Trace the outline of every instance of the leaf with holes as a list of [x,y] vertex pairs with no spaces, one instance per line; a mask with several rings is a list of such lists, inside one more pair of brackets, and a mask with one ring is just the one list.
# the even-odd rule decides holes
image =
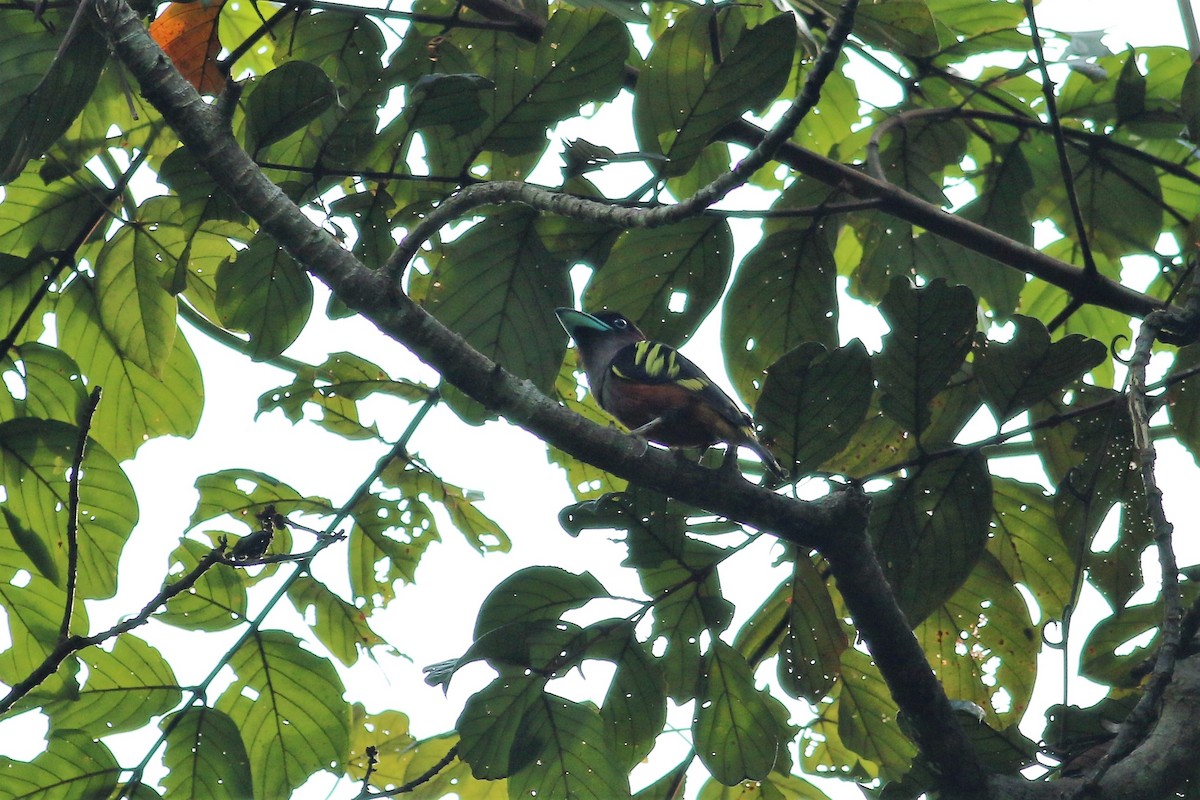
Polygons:
[[892,331],[884,337],[882,351],[873,361],[875,376],[883,393],[882,406],[884,412],[911,432],[920,434],[928,425],[930,420],[929,404],[959,368],[971,346],[976,326],[976,303],[969,289],[961,286],[950,287],[940,279],[920,288],[914,287],[907,278],[896,277],[879,308]]
[[249,759],[235,723],[226,714],[206,706],[192,706],[165,717],[160,724],[165,733],[164,764],[168,770],[162,781],[169,797],[217,797],[221,796],[250,797],[253,791]]
[[308,275],[285,251],[264,235],[260,235],[233,259],[222,264],[217,273],[216,309],[226,327],[248,333],[250,341],[250,356],[256,360],[265,360],[281,354],[296,338],[307,322],[312,309],[313,289]]
[[1108,351],[1103,343],[1077,335],[1069,335],[1052,343],[1045,327],[1038,319],[1014,315],[1015,332],[1011,341],[1001,344],[988,339],[975,358],[975,372],[983,399],[1001,424],[1079,378],[1088,370],[1105,360]]
[[702,686],[698,699],[692,729],[696,753],[715,779],[725,785],[731,786],[746,780],[760,780],[766,777],[774,766],[782,732],[776,724],[769,694],[755,688],[753,674],[743,656],[719,639],[714,639],[703,661]]
[[93,645],[79,654],[88,667],[88,677],[76,700],[53,703],[45,707],[55,736],[65,730],[80,730],[98,737],[138,729],[151,719],[172,709],[179,701],[181,692],[172,669],[161,653],[143,640],[127,633],[119,636],[110,653]]
[[281,631],[258,631],[234,652],[229,663],[237,678],[219,698],[215,707],[229,716],[242,735],[250,762],[253,766],[254,797],[286,797],[318,770],[340,770],[349,746],[349,707],[342,698],[345,688],[331,663],[301,648],[298,638]]
[[977,451],[931,462],[908,478],[898,481],[887,491],[875,495],[869,530],[885,574],[910,624],[916,625],[954,593],[968,577],[986,547],[992,512],[992,486],[984,459]]
[[784,466],[797,474],[806,474],[842,450],[863,424],[873,392],[871,360],[862,344],[856,339],[846,346],[827,353],[822,345],[812,342],[801,345],[770,366],[762,393],[756,408],[755,419],[762,427],[762,438],[771,444],[774,453]]
[[733,262],[733,241],[728,222],[717,217],[697,217],[683,222],[652,229],[634,229],[623,234],[611,251],[608,259],[588,284],[582,301],[586,308],[594,310],[605,308],[619,311],[635,322],[649,337],[678,347],[686,341],[715,306],[728,279]]
[[[638,81],[634,99],[634,123],[640,149],[665,155],[667,175],[684,175],[719,130],[749,110],[760,111],[784,89],[795,49],[796,27],[789,15],[780,15],[748,30],[742,10],[734,5],[718,10],[698,7],[685,10],[676,17],[670,29],[659,35]],[[720,52],[714,56],[712,40],[714,26]]]
[[722,308],[722,347],[725,353],[731,379],[742,399],[753,406],[762,386],[764,372],[790,351],[805,343],[818,342],[830,348],[837,347],[838,306],[836,296],[836,269],[825,226],[815,224],[803,229],[786,229],[767,237],[745,257],[736,273]]

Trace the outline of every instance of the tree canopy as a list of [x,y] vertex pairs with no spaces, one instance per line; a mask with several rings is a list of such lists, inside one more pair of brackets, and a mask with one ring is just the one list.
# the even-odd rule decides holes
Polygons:
[[[826,798],[806,776],[838,777],[881,797],[1196,797],[1200,712],[1196,566],[1179,553],[1154,470],[1162,440],[1200,453],[1200,294],[1192,282],[1200,217],[1200,53],[1166,45],[1112,53],[1094,38],[1038,29],[1032,0],[789,0],[791,5],[614,0],[421,0],[380,9],[333,1],[147,3],[137,0],[0,3],[0,513],[0,719],[37,714],[50,726],[45,751],[30,761],[0,755],[0,798],[288,797],[321,770],[342,778],[343,796],[606,798]],[[444,480],[410,444],[435,404],[454,410],[466,441],[485,421],[503,419],[544,443],[576,502],[528,526],[581,538],[618,535],[640,595],[623,596],[599,576],[544,563],[504,576],[479,608],[469,649],[426,668],[427,683],[446,688],[467,665],[486,664],[495,678],[466,701],[454,729],[428,739],[412,736],[402,689],[388,711],[367,712],[344,670],[386,642],[376,622],[399,608],[432,544],[453,531],[482,554],[506,550],[512,537],[480,509],[476,489]],[[90,602],[110,599],[149,485],[131,483],[126,465],[153,438],[191,436],[228,375],[196,358],[188,338],[210,336],[237,359],[286,369],[289,381],[259,398],[258,411],[387,448],[379,462],[335,465],[362,478],[353,496],[330,500],[234,461],[194,478],[198,500],[155,593],[110,626],[89,622]],[[775,487],[748,458],[740,475],[659,449],[617,427],[592,399],[555,307],[621,310],[652,338],[679,347],[715,318],[729,384],[792,479]],[[1086,637],[1077,673],[1109,688],[1102,703],[1027,718],[1040,655],[1066,635],[1086,583],[1107,607]],[[343,350],[310,364],[288,350],[310,324],[363,318],[437,371],[435,383]],[[185,686],[155,642],[167,627],[187,633],[209,677]],[[733,576],[766,575],[750,608],[727,599]],[[869,313],[887,328],[879,348],[865,346],[848,320]],[[137,730],[146,742],[139,760],[118,759],[109,738]],[[664,738],[684,736],[691,751],[671,764],[651,757]],[[411,419],[401,437],[385,437],[367,408]],[[310,627],[303,638],[263,620],[286,608]],[[563,676],[582,676],[594,700],[568,699],[556,687]],[[893,86],[894,105],[866,102],[865,80]],[[755,223],[753,243],[735,242],[734,220]]]

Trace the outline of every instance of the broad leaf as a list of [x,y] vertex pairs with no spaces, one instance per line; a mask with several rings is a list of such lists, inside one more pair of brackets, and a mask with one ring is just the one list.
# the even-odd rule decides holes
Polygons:
[[976,326],[975,303],[969,291],[963,287],[950,287],[939,280],[919,289],[903,278],[896,278],[879,309],[892,330],[884,339],[884,349],[874,361],[875,375],[884,394],[882,404],[884,412],[910,431],[919,434],[928,426],[930,419],[929,404],[960,366],[971,345]]
[[870,359],[860,341],[855,340],[846,346],[827,353],[819,343],[802,344],[769,367],[764,388],[756,409],[756,420],[762,425],[763,437],[786,468],[793,464],[796,474],[805,474],[842,450],[864,421],[873,391]]
[[716,780],[726,785],[733,785],[744,780],[760,780],[765,778],[775,764],[776,752],[781,740],[781,732],[775,722],[773,711],[768,705],[769,695],[755,688],[752,673],[744,658],[735,650],[718,639],[714,639],[704,659],[701,689],[693,722],[693,736],[696,753]]
[[731,380],[744,401],[753,404],[762,388],[763,373],[792,349],[806,342],[818,342],[830,348],[837,347],[838,310],[836,296],[836,268],[824,226],[816,224],[801,230],[786,230],[767,237],[744,258],[722,306],[722,347],[727,356]]
[[552,388],[567,336],[554,316],[554,308],[572,304],[566,266],[550,255],[535,232],[533,212],[519,209],[494,214],[447,246],[431,277],[432,288],[423,302],[424,307],[479,351],[547,392]]
[[584,306],[591,310],[609,309],[619,311],[632,320],[651,338],[678,346],[688,339],[717,303],[730,273],[733,254],[733,242],[728,223],[718,218],[698,217],[683,222],[654,229],[635,229],[624,234],[617,242],[604,265],[592,278],[584,295]]
[[1003,344],[988,340],[976,356],[975,369],[983,399],[1001,424],[1048,396],[1055,390],[1073,382],[1089,369],[1102,362],[1107,355],[1107,349],[1101,342],[1073,335],[1053,343],[1041,321],[1017,315],[1014,319],[1016,330],[1012,340]]
[[992,486],[984,461],[977,453],[967,453],[934,461],[875,498],[869,528],[882,567],[910,624],[916,625],[954,593],[968,577],[986,548],[992,512]]
[[232,656],[230,663],[237,680],[217,699],[216,708],[228,715],[241,733],[253,771],[254,797],[286,797],[318,770],[340,770],[349,746],[349,709],[342,697],[345,688],[331,663],[302,649],[294,636],[280,631],[262,631],[249,638]]
[[179,701],[180,691],[173,671],[161,653],[143,640],[129,633],[119,636],[110,653],[95,646],[82,650],[81,657],[88,667],[88,676],[77,700],[54,703],[46,707],[56,736],[65,730],[79,730],[97,736],[139,729],[152,718],[173,708]]
[[160,725],[166,732],[164,763],[167,768],[164,784],[169,796],[201,797],[206,796],[252,796],[252,784],[250,763],[236,725],[226,714],[206,706],[193,706],[166,717]]
[[[672,27],[658,38],[638,81],[633,114],[640,149],[660,153],[667,158],[666,173],[678,176],[688,171],[699,154],[719,130],[751,109],[758,111],[779,94],[790,70],[796,35],[794,23],[785,14],[748,30],[741,10],[735,6],[720,10],[693,8],[678,15]],[[710,39],[710,23],[715,15],[720,52],[715,56]]]

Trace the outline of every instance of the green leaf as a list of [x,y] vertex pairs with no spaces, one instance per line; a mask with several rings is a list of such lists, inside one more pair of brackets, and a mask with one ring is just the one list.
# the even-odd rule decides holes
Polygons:
[[[4,202],[0,204],[0,253],[21,258],[35,257],[39,260],[48,252],[66,251],[76,237],[86,232],[80,226],[89,226],[105,212],[99,203],[106,189],[90,173],[74,176],[69,180],[46,181],[36,171],[28,170],[4,187]],[[8,11],[5,18],[15,14],[25,17],[31,16],[26,11]],[[0,26],[6,35],[10,29]]]
[[1161,602],[1156,602],[1123,608],[1116,613],[1100,621],[1089,633],[1085,641],[1080,668],[1080,673],[1092,681],[1126,689],[1134,689],[1138,684],[1140,679],[1131,671],[1154,654],[1157,649],[1158,632],[1149,642],[1130,647],[1126,643],[1160,626],[1163,621]]
[[[350,755],[346,762],[349,778],[360,782],[366,777],[367,747],[375,748],[370,785],[380,790],[406,785],[419,785],[428,797],[440,797],[453,793],[466,800],[507,800],[506,784],[502,780],[483,782],[473,778],[467,765],[448,752],[459,745],[459,737],[452,733],[437,735],[419,741],[410,734],[408,717],[399,711],[387,711],[376,714],[366,714],[361,704],[355,703],[352,710]],[[433,775],[435,766],[441,767]]]
[[[791,65],[796,36],[795,22],[785,14],[747,31],[743,13],[735,6],[717,11],[699,8],[687,9],[676,17],[672,26],[659,37],[638,80],[634,101],[634,123],[640,149],[667,157],[667,175],[683,175],[719,130],[749,110],[760,111],[783,90]],[[715,58],[710,38],[710,23],[717,25],[720,55]]]
[[26,308],[33,300],[41,285],[50,266],[43,258],[20,258],[0,253],[0,329],[6,336],[15,333],[14,344],[36,341],[45,327],[40,315],[35,314],[17,331],[16,326]]
[[0,512],[3,516],[7,527],[7,531],[16,545],[38,572],[52,584],[56,586],[61,586],[58,566],[44,540],[35,532],[25,527],[21,519],[6,506],[0,506]]
[[755,688],[753,675],[744,658],[735,650],[715,637],[703,661],[702,688],[698,697],[693,724],[693,736],[696,753],[715,779],[728,786],[747,780],[761,780],[769,774],[775,762],[777,749],[781,741],[781,732],[775,724],[772,710],[767,704],[768,694]]
[[50,739],[46,750],[30,762],[22,762],[0,756],[0,778],[7,798],[93,798],[108,797],[115,789],[122,771],[110,750],[91,735],[78,731],[62,731]]
[[1145,76],[1141,74],[1137,64],[1137,52],[1130,46],[1118,79],[1114,96],[1118,123],[1127,122],[1141,115],[1146,110],[1146,93],[1147,89]]
[[574,702],[546,693],[539,696],[525,712],[518,735],[535,754],[535,759],[509,777],[510,798],[535,796],[549,800],[618,800],[630,797],[628,777],[605,745],[603,723],[594,706]]
[[[1139,554],[1153,542],[1153,527],[1146,509],[1145,490],[1134,448],[1132,427],[1126,403],[1112,391],[1083,387],[1073,396],[1074,404],[1090,405],[1106,399],[1111,401],[1093,414],[1082,416],[1075,421],[1075,436],[1071,447],[1084,456],[1075,467],[1069,470],[1057,488],[1055,503],[1056,518],[1067,548],[1074,558],[1083,558],[1091,580],[1114,608],[1122,608],[1142,584]],[[1094,552],[1090,544],[1113,506],[1120,502],[1120,520],[1117,540],[1108,551]]]
[[1194,64],[1189,69],[1183,83],[1180,99],[1181,110],[1187,129],[1188,136],[1192,142],[1200,141],[1200,64]]
[[104,395],[93,419],[92,436],[119,461],[129,458],[149,439],[163,435],[176,435],[187,438],[195,434],[204,402],[204,392],[198,363],[185,339],[178,338],[164,367],[161,379],[123,358],[101,321],[92,289],[85,280],[76,280],[60,298],[55,315],[59,347],[76,361],[91,386],[102,386]]
[[[38,670],[57,644],[66,601],[65,591],[37,575],[33,575],[28,582],[20,586],[14,584],[15,567],[6,564],[0,575],[0,606],[5,610],[11,646],[0,654],[0,681],[12,687]],[[74,699],[73,672],[64,673],[60,667],[59,674],[37,688],[44,693],[38,697],[38,705],[48,699]],[[78,597],[72,616],[71,632],[82,635],[88,631],[88,616],[82,598]],[[76,660],[70,659],[71,671],[75,668]]]
[[955,592],[968,577],[986,548],[992,514],[992,487],[985,461],[977,452],[968,451],[962,455],[936,460],[875,497],[869,528],[883,570],[910,624],[918,624]]
[[1002,344],[988,339],[975,357],[975,373],[980,383],[980,394],[1001,425],[1057,390],[1076,380],[1107,357],[1107,348],[1102,342],[1071,334],[1052,343],[1048,332],[1040,320],[1017,315],[1013,318],[1015,333],[1010,341]]
[[294,512],[328,514],[333,506],[326,498],[302,496],[288,485],[260,472],[244,469],[230,469],[198,477],[195,484],[200,496],[189,522],[191,527],[226,514],[240,518],[248,525],[257,528],[256,516],[268,506],[275,506],[278,512],[285,515]]
[[1027,712],[1037,673],[1037,656],[1042,644],[1040,632],[1030,619],[1025,602],[998,561],[985,553],[960,589],[913,631],[939,680],[950,698],[973,703],[986,711],[991,719],[998,717],[1001,725],[1016,724]]
[[[289,26],[287,47],[276,50],[277,61],[291,60],[307,62],[321,69],[336,88],[336,101],[302,128],[279,141],[261,148],[256,155],[260,160],[283,164],[321,164],[338,167],[356,164],[375,148],[380,109],[392,89],[407,78],[402,69],[384,66],[382,55],[388,46],[380,29],[364,15],[304,15]],[[322,176],[318,178],[306,175],[302,178],[305,187],[316,189],[335,185],[340,179]],[[297,177],[294,173],[267,171],[282,180]]]
[[121,227],[113,237],[105,242],[97,258],[95,289],[100,319],[120,355],[161,380],[176,337],[176,299],[168,290],[171,273],[166,243],[160,240],[160,235],[175,239],[176,229],[168,228],[161,230],[155,224],[137,221]]
[[[0,424],[0,485],[7,487],[6,508],[25,530],[35,533],[53,555],[60,575],[67,574],[68,482],[67,473],[73,460],[79,434],[76,428],[59,422],[31,419],[18,419]],[[83,464],[83,479],[79,482],[78,561],[77,589],[82,598],[97,599],[111,597],[116,591],[117,561],[124,545],[138,520],[138,507],[132,486],[116,461],[94,442],[87,450]]]
[[[190,590],[171,598],[155,618],[170,625],[188,630],[217,631],[229,629],[247,620],[247,594],[241,571],[218,563],[206,571]],[[195,540],[181,539],[179,547],[170,555],[167,583],[178,580],[193,569],[212,549]]]
[[498,551],[506,553],[512,544],[504,531],[492,520],[480,511],[464,490],[442,480],[432,473],[417,467],[410,462],[406,464],[396,461],[386,469],[381,477],[386,485],[399,489],[404,496],[415,497],[439,503],[445,508],[454,527],[465,537],[472,547],[481,553]]
[[869,410],[867,418],[840,453],[821,465],[821,470],[859,477],[870,476],[894,471],[896,465],[902,464],[933,448],[949,445],[979,408],[978,388],[974,381],[956,381],[934,398],[930,405],[930,423],[923,433],[920,442],[899,424],[881,412],[875,403]]
[[593,599],[609,596],[603,586],[589,573],[573,574],[557,567],[537,566],[522,569],[500,582],[489,594],[480,608],[473,635],[477,639],[489,631],[511,622],[542,620],[558,620],[564,611],[581,607]]
[[26,391],[26,407],[29,415],[45,419],[51,419],[70,424],[76,423],[87,396],[79,368],[69,356],[60,350],[35,342],[30,342],[17,348],[17,353],[24,371]]
[[867,655],[853,648],[849,648],[842,653],[842,687],[838,698],[837,729],[843,743],[856,753],[878,765],[885,779],[894,779],[906,772],[917,753],[917,748],[904,734],[898,722],[899,709],[892,698],[878,670]]
[[507,777],[528,764],[537,754],[537,744],[517,736],[525,714],[541,697],[545,682],[544,678],[505,671],[484,688],[469,697],[455,726],[460,738],[459,757],[470,766],[473,778],[492,780]]
[[281,354],[297,337],[307,321],[312,310],[313,288],[307,273],[280,247],[264,235],[259,235],[232,260],[222,264],[217,274],[216,308],[224,326],[250,334],[250,356],[256,360],[266,360]]
[[818,342],[832,349],[838,345],[837,323],[836,268],[824,226],[815,224],[801,230],[789,229],[768,236],[742,260],[722,307],[722,348],[726,355],[731,380],[743,400],[752,405],[762,388],[763,373],[791,350],[807,342]]
[[[937,23],[925,0],[877,0],[858,9],[855,15],[855,33],[871,45],[913,56],[931,56],[939,50]],[[838,13],[839,5],[831,0],[807,0],[800,5],[814,5],[832,17]]]
[[603,267],[593,276],[584,294],[584,307],[595,310],[606,308],[619,311],[635,322],[651,338],[679,346],[690,337],[719,300],[730,273],[733,256],[733,241],[728,222],[714,217],[696,217],[683,222],[652,229],[636,229],[626,232],[616,243]]
[[31,14],[22,9],[0,10],[0,50],[5,56],[0,62],[0,105],[5,109],[4,122],[0,127],[0,184],[8,183],[21,173],[27,162],[43,154],[68,127],[90,98],[108,54],[106,39],[90,26],[71,25],[75,11],[51,9],[44,13]]
[[[479,95],[487,120],[467,135],[455,136],[452,127],[428,129],[426,138],[432,172],[453,175],[473,164],[482,151],[495,151],[514,156],[533,156],[546,148],[545,130],[555,122],[576,113],[582,105],[610,101],[621,88],[622,71],[630,50],[629,32],[616,18],[598,9],[582,10],[556,8],[536,46],[517,41],[510,33],[493,31],[459,31],[454,41],[471,60],[461,67],[450,67],[447,72],[475,72],[492,81],[496,89]],[[490,177],[503,177],[494,163]],[[441,45],[437,50],[455,50]]]
[[252,89],[244,100],[246,135],[246,150],[253,154],[263,147],[280,140],[303,128],[319,116],[335,102],[337,92],[331,80],[321,68],[309,62],[296,60],[284,63],[251,84]]
[[310,608],[313,616],[310,626],[317,637],[346,667],[352,666],[358,661],[358,646],[367,649],[387,642],[371,629],[365,612],[339,597],[325,585],[307,576],[299,576],[288,588],[288,596],[298,612],[307,617]]
[[160,727],[166,732],[164,762],[167,772],[163,779],[163,784],[169,797],[251,797],[253,792],[250,763],[236,724],[225,714],[208,706],[193,706],[170,715],[162,720]]
[[433,286],[421,305],[480,352],[547,392],[552,389],[567,336],[554,316],[554,308],[572,304],[566,265],[551,256],[541,242],[533,225],[537,214],[521,208],[495,213],[444,248],[444,253],[430,277]]
[[1169,378],[1175,379],[1169,386],[1167,392],[1168,401],[1167,410],[1173,429],[1180,440],[1192,454],[1194,459],[1200,460],[1200,378],[1193,375],[1181,380],[1177,377],[1200,367],[1200,345],[1192,344],[1179,349],[1168,373]]
[[180,692],[173,670],[160,652],[141,639],[127,633],[118,637],[110,653],[94,646],[82,651],[81,658],[88,667],[88,678],[76,700],[51,703],[45,709],[51,718],[52,735],[58,735],[65,730],[79,730],[95,736],[102,736],[141,728],[153,717],[171,710],[180,700]]
[[412,86],[405,112],[409,126],[415,131],[438,125],[449,125],[455,136],[460,136],[479,128],[489,115],[481,103],[481,95],[495,87],[491,80],[475,74],[460,74],[448,75],[435,73],[423,76]]
[[725,786],[711,779],[705,782],[697,796],[698,800],[832,800],[829,796],[800,776],[774,771],[761,781],[747,782],[731,787]]
[[331,663],[302,649],[298,638],[281,631],[260,631],[233,653],[230,663],[237,680],[220,696],[215,708],[227,714],[241,733],[249,761],[253,766],[254,797],[286,797],[318,770],[340,770],[349,746],[349,708],[342,698],[345,688]]
[[928,405],[960,367],[971,345],[976,326],[976,304],[969,290],[964,287],[948,287],[944,281],[937,280],[922,288],[913,287],[910,281],[897,276],[879,308],[892,331],[884,337],[882,352],[874,359],[874,374],[883,393],[882,407],[887,414],[911,432],[920,434],[929,424],[930,416]]
[[[609,750],[624,769],[628,772],[649,755],[666,722],[667,713],[665,680],[662,671],[647,646],[637,641],[630,624],[619,650],[611,655],[617,668],[601,705],[601,714]],[[601,657],[605,656],[593,649],[588,656]]]
[[862,344],[856,339],[846,346],[827,353],[822,345],[812,342],[801,345],[770,366],[756,410],[756,419],[762,426],[763,439],[771,443],[774,453],[787,468],[793,465],[795,474],[806,474],[842,450],[864,422],[873,391],[871,360]]
[[1041,486],[993,476],[993,494],[995,509],[993,535],[988,542],[988,550],[1002,565],[1012,581],[1024,584],[1033,595],[1042,611],[1042,622],[1052,619],[1060,619],[1067,605],[1072,602],[1071,593],[1075,567],[1059,533],[1052,498],[1048,497]]
[[780,644],[778,678],[781,686],[791,695],[816,703],[832,689],[840,671],[840,656],[850,642],[837,615],[824,580],[807,556],[796,554],[790,589],[790,601],[787,605],[787,631]]
[[350,586],[355,599],[366,599],[370,605],[385,606],[396,597],[394,584],[398,579],[412,584],[416,578],[416,570],[422,556],[431,543],[441,540],[431,509],[420,497],[405,496],[396,501],[386,500],[375,494],[367,494],[356,502],[351,511],[355,523],[349,533],[349,558]]

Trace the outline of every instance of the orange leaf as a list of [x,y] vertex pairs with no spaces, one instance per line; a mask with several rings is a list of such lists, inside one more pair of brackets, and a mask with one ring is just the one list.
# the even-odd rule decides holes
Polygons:
[[217,94],[224,88],[224,79],[215,60],[221,48],[218,36],[218,19],[224,0],[200,1],[202,2],[172,3],[150,24],[150,35],[163,49],[183,76],[202,94]]

